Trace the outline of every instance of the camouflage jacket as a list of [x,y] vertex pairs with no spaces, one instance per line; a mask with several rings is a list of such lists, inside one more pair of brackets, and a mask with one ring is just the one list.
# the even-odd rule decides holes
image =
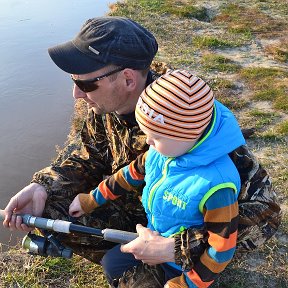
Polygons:
[[[106,175],[111,175],[128,164],[140,154],[148,150],[145,134],[140,129],[133,115],[127,115],[123,118],[119,115],[113,113],[102,115],[97,115],[90,108],[88,114],[81,131],[81,148],[71,149],[70,155],[60,163],[57,161],[51,165],[34,174],[32,182],[38,183],[44,186],[49,196],[59,195],[73,199],[78,193],[87,193],[101,182]],[[148,75],[146,84],[148,85],[160,76],[156,72],[151,71]]]

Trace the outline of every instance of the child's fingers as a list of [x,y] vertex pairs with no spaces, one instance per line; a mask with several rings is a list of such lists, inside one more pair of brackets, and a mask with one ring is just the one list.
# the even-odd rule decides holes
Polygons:
[[70,211],[69,209],[69,212],[70,216],[75,217],[79,217],[84,213],[81,213],[81,211],[77,209],[73,209]]
[[69,215],[73,217],[77,217],[74,215],[78,212],[79,208],[78,210],[77,205],[74,201],[70,204],[69,209]]

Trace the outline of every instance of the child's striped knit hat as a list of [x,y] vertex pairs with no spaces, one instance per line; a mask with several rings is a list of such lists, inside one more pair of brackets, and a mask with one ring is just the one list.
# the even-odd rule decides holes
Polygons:
[[199,138],[209,124],[212,117],[214,100],[213,92],[209,86],[201,79],[190,72],[185,70],[171,70],[152,83],[144,90],[140,96],[135,110],[136,118],[140,126],[142,125],[152,133],[172,139],[184,141],[190,141]]

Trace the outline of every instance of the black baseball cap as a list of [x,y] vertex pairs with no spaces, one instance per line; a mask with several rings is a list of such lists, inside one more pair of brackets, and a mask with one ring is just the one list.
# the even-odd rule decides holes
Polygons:
[[158,45],[154,36],[147,30],[139,24],[127,18],[107,16],[105,17],[99,17],[90,19],[85,22],[80,31],[72,41],[49,48],[48,53],[56,65],[61,69],[70,74],[84,74],[93,72],[106,66],[112,64],[126,68],[131,68],[139,70],[148,68],[158,50]]

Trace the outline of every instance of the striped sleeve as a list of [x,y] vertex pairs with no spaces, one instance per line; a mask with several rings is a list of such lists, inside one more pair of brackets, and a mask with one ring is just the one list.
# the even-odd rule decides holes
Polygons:
[[232,259],[236,248],[238,221],[238,205],[237,196],[233,190],[229,188],[221,189],[216,192],[206,201],[204,209],[204,222],[208,232],[208,247],[200,257],[199,261],[195,263],[193,269],[185,274],[187,283],[188,283],[189,287],[209,287],[217,277],[226,267]]
[[144,184],[145,168],[145,163],[147,152],[141,154],[133,161],[129,165],[124,167],[106,179],[101,182],[96,189],[91,191],[91,193],[95,200],[98,205],[101,206],[109,200],[114,200],[123,195],[128,191],[131,191],[140,186]]

